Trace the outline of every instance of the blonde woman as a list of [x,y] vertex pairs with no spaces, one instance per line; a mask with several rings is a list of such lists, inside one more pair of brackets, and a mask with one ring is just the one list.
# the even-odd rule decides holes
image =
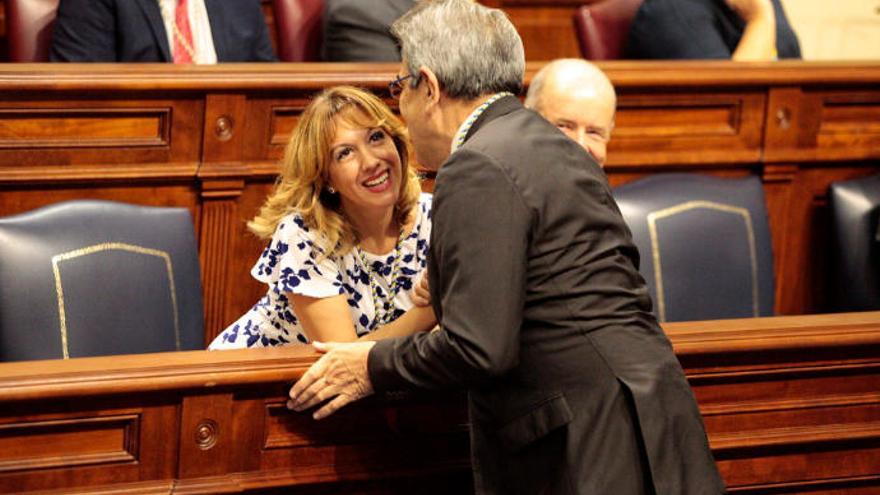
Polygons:
[[404,335],[433,328],[437,321],[430,307],[414,306],[410,293],[425,267],[430,233],[430,195],[422,194],[414,172],[410,167],[411,147],[405,127],[377,97],[360,89],[342,86],[325,90],[308,105],[294,131],[284,157],[280,177],[257,217],[247,225],[253,233],[270,241],[250,274],[268,286],[266,295],[211,343],[210,349],[254,347],[318,341],[351,341],[361,337],[375,339]]

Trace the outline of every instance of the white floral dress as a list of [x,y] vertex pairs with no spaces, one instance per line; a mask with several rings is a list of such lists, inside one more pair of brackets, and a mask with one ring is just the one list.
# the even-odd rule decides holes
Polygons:
[[[251,309],[223,331],[208,347],[213,350],[281,345],[309,342],[300,324],[288,294],[292,293],[317,298],[345,295],[357,335],[362,336],[378,328],[380,323],[375,313],[375,307],[368,274],[355,249],[340,256],[327,257],[319,262],[320,249],[316,244],[316,234],[307,227],[299,214],[293,212],[279,223],[271,240],[251,272],[253,277],[268,285],[268,292]],[[426,266],[431,227],[431,195],[421,194],[416,209],[416,217],[413,229],[401,242],[397,264],[397,291],[393,298],[394,313],[390,320],[395,319],[413,306],[409,292]],[[381,299],[386,300],[389,289],[392,285],[391,275],[396,251],[382,255],[363,252],[366,261],[371,265],[373,281]]]

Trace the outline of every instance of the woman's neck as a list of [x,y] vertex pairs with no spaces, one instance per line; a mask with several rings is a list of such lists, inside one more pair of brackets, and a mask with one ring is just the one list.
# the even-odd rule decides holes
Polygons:
[[363,210],[347,211],[346,216],[357,233],[359,247],[363,250],[373,254],[383,254],[393,250],[396,245],[400,232],[401,227],[394,217],[394,211],[392,207],[384,211],[367,211]]

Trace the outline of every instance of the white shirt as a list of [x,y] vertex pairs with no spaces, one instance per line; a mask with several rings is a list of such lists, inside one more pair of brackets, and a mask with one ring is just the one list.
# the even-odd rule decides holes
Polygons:
[[[187,7],[188,14],[193,40],[195,56],[193,62],[197,64],[217,64],[217,58],[207,11],[203,0],[189,0]],[[164,23],[169,47],[173,58],[175,18],[175,12],[178,0],[158,0]]]

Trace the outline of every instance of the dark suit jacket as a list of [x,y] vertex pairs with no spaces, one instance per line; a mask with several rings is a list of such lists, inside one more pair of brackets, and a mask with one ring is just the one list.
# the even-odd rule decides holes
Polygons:
[[719,494],[724,488],[712,458],[696,403],[668,340],[653,317],[645,283],[637,271],[638,255],[603,173],[584,150],[512,96],[495,102],[474,124],[463,146],[445,161],[436,178],[429,268],[431,296],[442,330],[376,343],[367,363],[375,390],[464,386],[469,389],[473,464],[478,493],[641,494]]
[[[81,62],[172,62],[172,58],[159,5],[156,0],[61,0],[54,29],[50,55],[50,61]],[[205,0],[218,62],[277,61],[269,38],[268,29],[258,0]]]
[[326,61],[357,61],[368,62],[397,61],[401,59],[399,49],[389,30],[392,23],[410,9],[416,0],[326,0],[324,15],[324,39],[322,49],[322,59]]
[[[626,58],[641,59],[729,59],[737,47],[744,32],[745,22],[722,0],[646,0],[639,9],[631,26],[625,51]],[[801,58],[801,53],[797,37],[789,23],[780,0],[772,0],[776,19],[776,45],[778,58]]]

